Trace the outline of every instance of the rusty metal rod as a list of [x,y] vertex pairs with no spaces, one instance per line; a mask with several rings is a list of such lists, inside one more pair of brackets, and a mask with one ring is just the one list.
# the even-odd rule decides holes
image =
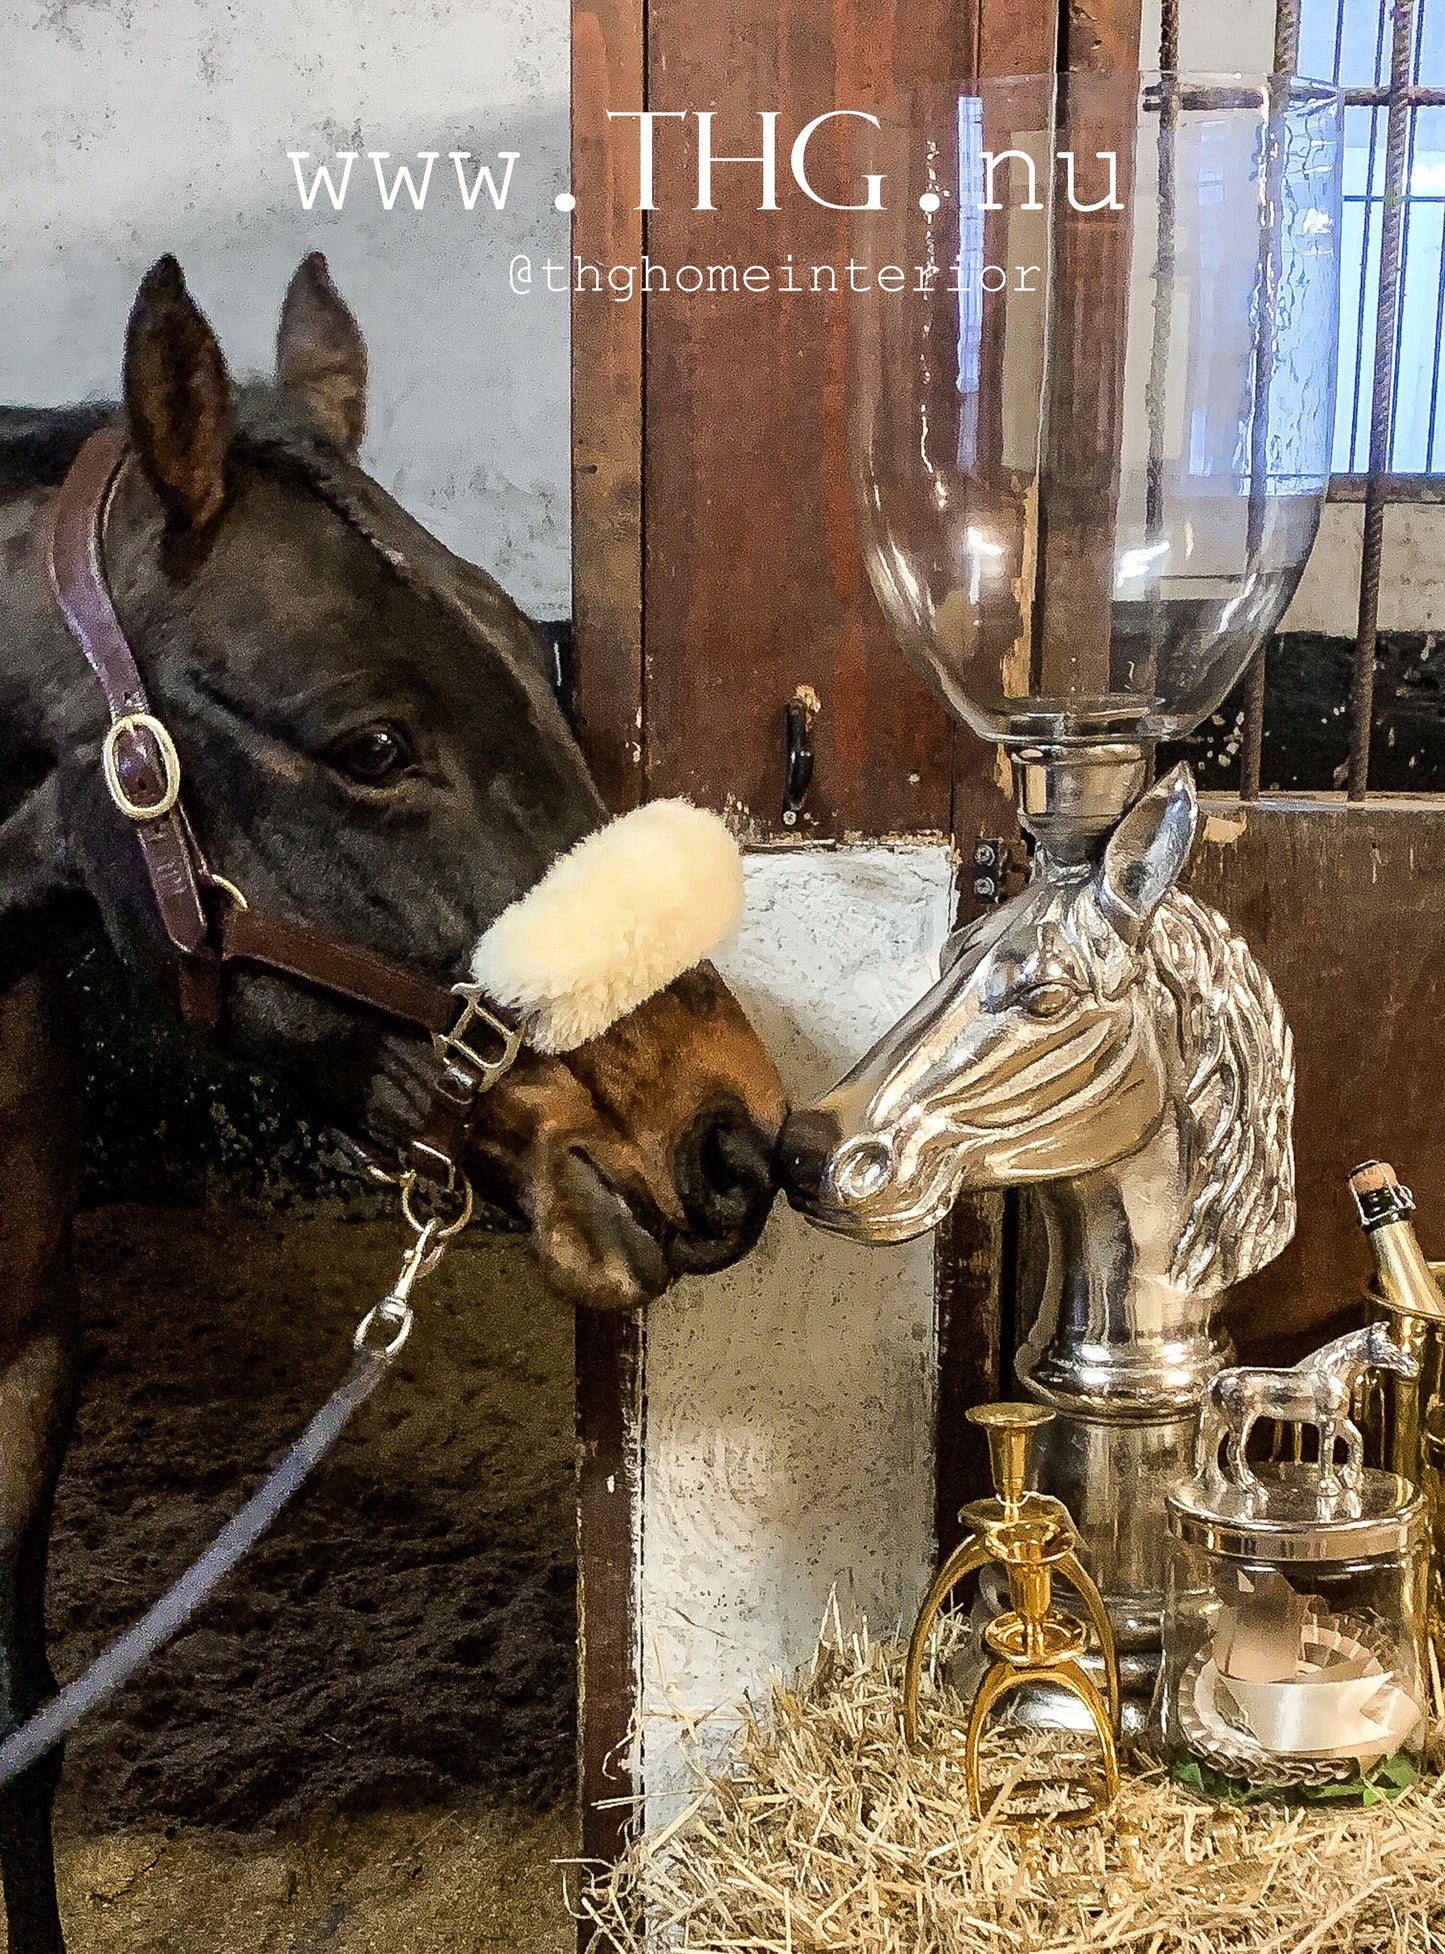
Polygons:
[[1393,384],[1400,290],[1402,197],[1411,109],[1405,98],[1410,81],[1414,0],[1394,0],[1379,282],[1359,605],[1350,701],[1351,741],[1347,794],[1350,801],[1364,800],[1368,786],[1385,502],[1393,413]]
[[1258,801],[1261,789],[1262,745],[1264,726],[1264,710],[1267,645],[1262,645],[1249,666],[1242,740],[1239,797],[1244,802]]
[[1277,0],[1273,54],[1273,73],[1293,76],[1297,65],[1300,26],[1298,0]]
[[[1161,0],[1159,69],[1166,73],[1176,73],[1179,63],[1179,0]],[[1283,4],[1290,4],[1290,0],[1283,0]]]
[[[1254,803],[1260,797],[1264,727],[1267,645],[1261,645],[1249,667],[1241,748],[1240,800]],[[1265,301],[1261,309],[1261,331],[1258,347],[1256,412],[1267,404],[1272,348],[1269,328],[1273,315],[1274,284],[1279,270],[1273,249],[1266,247],[1261,250],[1259,273]],[[1274,75],[1293,75],[1298,59],[1299,19],[1297,0],[1277,0],[1272,63]],[[1255,443],[1251,461],[1249,552],[1259,551],[1267,468],[1262,440]]]
[[1397,92],[1390,84],[1366,85],[1342,88],[1341,93],[1344,104],[1350,107],[1388,106],[1397,99],[1408,108],[1445,106],[1445,86],[1408,82]]

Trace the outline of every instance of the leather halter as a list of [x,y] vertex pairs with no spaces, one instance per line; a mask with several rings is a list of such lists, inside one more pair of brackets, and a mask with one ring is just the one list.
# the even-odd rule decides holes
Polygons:
[[[145,687],[110,595],[103,560],[104,529],[110,502],[128,459],[127,439],[119,428],[105,428],[89,436],[56,494],[45,551],[51,588],[63,621],[101,684],[111,716],[101,755],[109,796],[133,828],[164,935],[176,955],[180,1006],[186,1022],[202,1036],[213,1032],[220,1017],[224,971],[235,963],[249,966],[363,1006],[431,1039],[436,1064],[424,1104],[398,1154],[398,1169],[453,1185],[479,1099],[512,1065],[523,1043],[523,1028],[471,984],[440,984],[379,952],[325,934],[304,923],[254,909],[235,886],[209,868],[181,804],[182,764],[168,729],[151,711]],[[349,1143],[373,1171],[384,1171],[373,1149],[354,1140]]]

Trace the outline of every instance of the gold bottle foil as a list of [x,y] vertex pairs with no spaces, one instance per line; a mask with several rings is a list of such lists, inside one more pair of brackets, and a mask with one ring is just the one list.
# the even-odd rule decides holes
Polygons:
[[[1363,1387],[1359,1421],[1366,1438],[1367,1459],[1414,1482],[1424,1493],[1430,1518],[1430,1633],[1439,1661],[1445,1666],[1445,1321],[1398,1310],[1386,1300],[1376,1282],[1366,1291],[1369,1315],[1390,1321],[1393,1337],[1417,1359],[1420,1374],[1413,1380],[1387,1372],[1372,1373]],[[1429,1263],[1437,1282],[1445,1280],[1445,1262]]]

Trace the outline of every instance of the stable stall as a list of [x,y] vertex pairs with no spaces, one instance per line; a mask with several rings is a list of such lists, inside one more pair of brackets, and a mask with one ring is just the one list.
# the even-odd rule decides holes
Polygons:
[[[733,1274],[664,1299],[641,1324],[588,1324],[579,1339],[584,1837],[594,1854],[632,1853],[630,1893],[679,1930],[710,1883],[767,1885],[754,1914],[707,1913],[695,1946],[816,1944],[778,1908],[818,1873],[804,1765],[865,1813],[897,1781],[899,1826],[926,1854],[928,1799],[962,1810],[960,1777],[918,1778],[884,1705],[902,1706],[901,1637],[988,1475],[970,1407],[1030,1395],[1059,1412],[1039,1482],[1069,1503],[1120,1635],[1126,1727],[1149,1723],[1166,1582],[1166,1492],[1193,1468],[1194,1406],[1232,1342],[1257,1367],[1280,1368],[1360,1323],[1369,1261],[1343,1177],[1366,1154],[1392,1157],[1414,1185],[1428,1247],[1445,1194],[1432,1128],[1441,758],[1427,693],[1440,603],[1438,240],[1425,211],[1442,86],[1439,25],[1417,7],[1240,4],[1182,17],[1174,6],[993,7],[796,20],[737,1],[698,23],[685,8],[587,8],[574,15],[574,182],[599,188],[574,213],[575,569],[580,725],[617,801],[679,790],[726,809],[748,839],[748,920],[725,965],[814,1123],[784,1134],[793,1214],[776,1213],[756,1255]],[[1191,949],[1197,1034],[1237,1019],[1249,1052],[1209,1143],[1254,1129],[1165,1284],[1210,1298],[1140,1372],[1141,1322],[1109,1317],[1107,1269],[1070,1312],[1068,1275],[1102,1212],[1039,1196],[1040,1169],[961,1171],[904,1211],[931,1081],[968,1076],[979,1052],[937,999],[890,1030],[933,981],[941,940],[1020,904],[1056,866],[1069,891],[1144,782],[1019,747],[1139,741],[1120,692],[1154,700],[1144,743],[1156,778],[1187,761],[1200,790],[1173,858],[1168,805],[1103,878],[1103,909],[1140,941],[1167,885],[1224,923],[1218,953]],[[1366,1945],[1323,1861],[1357,1837],[1310,1821],[1241,1846],[1298,1861],[1299,1917],[1258,1909],[1259,1945]],[[1189,1799],[1125,1768],[1127,1824],[1192,1829]],[[720,1756],[751,1701],[738,1796],[697,1813],[697,1769]],[[1116,1199],[1134,1223],[1130,1258],[1169,1202],[1163,1161]],[[958,1904],[1028,1885],[960,1849]],[[854,1779],[823,1749],[812,1715],[877,1743]],[[825,1621],[844,1650],[768,1710],[769,1676],[810,1664]],[[837,1833],[838,1898],[882,1874],[855,1836]],[[587,271],[635,267],[638,302],[599,304]],[[1384,1860],[1425,1872],[1408,1800]],[[858,240],[881,178],[894,200],[868,252]],[[1411,1563],[1421,1522],[1404,1518],[1394,1546]],[[982,186],[976,225],[962,221],[962,182]],[[1187,1907],[1159,1928],[1206,1930]]]

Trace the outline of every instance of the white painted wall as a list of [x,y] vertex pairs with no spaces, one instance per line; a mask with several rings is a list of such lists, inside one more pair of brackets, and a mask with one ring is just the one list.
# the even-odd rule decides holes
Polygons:
[[[640,1607],[644,1777],[653,1818],[666,1818],[687,1778],[688,1732],[709,1748],[732,1727],[731,1704],[810,1655],[831,1590],[881,1629],[911,1616],[932,1564],[934,1334],[931,1236],[897,1249],[868,1249],[820,1234],[780,1207],[753,1257],[726,1275],[684,1283],[649,1311],[646,1330]],[[799,1101],[821,1093],[933,982],[949,919],[951,868],[942,846],[761,853],[748,859],[745,924],[720,961]]]
[[[1427,631],[1445,628],[1445,506],[1400,504],[1386,508],[1378,624],[1382,630]],[[1321,632],[1351,637],[1356,629],[1364,512],[1360,504],[1329,504],[1325,509],[1315,547],[1285,621],[1284,629]]]
[[[177,254],[234,367],[268,367],[279,304],[292,268],[309,249],[322,248],[370,343],[373,386],[366,460],[382,481],[451,543],[493,571],[527,609],[552,617],[570,614],[567,296],[511,296],[506,270],[513,252],[566,256],[568,226],[551,201],[567,185],[568,10],[564,0],[438,0],[402,6],[355,0],[11,0],[0,11],[0,74],[6,81],[0,159],[7,209],[0,236],[0,401],[39,403],[117,396],[124,325],[139,276],[165,250]],[[323,151],[361,150],[344,211],[301,212],[288,149]],[[382,212],[369,150],[441,151],[424,212]],[[469,218],[456,195],[450,149],[521,151],[505,212],[492,212],[485,191]]]

